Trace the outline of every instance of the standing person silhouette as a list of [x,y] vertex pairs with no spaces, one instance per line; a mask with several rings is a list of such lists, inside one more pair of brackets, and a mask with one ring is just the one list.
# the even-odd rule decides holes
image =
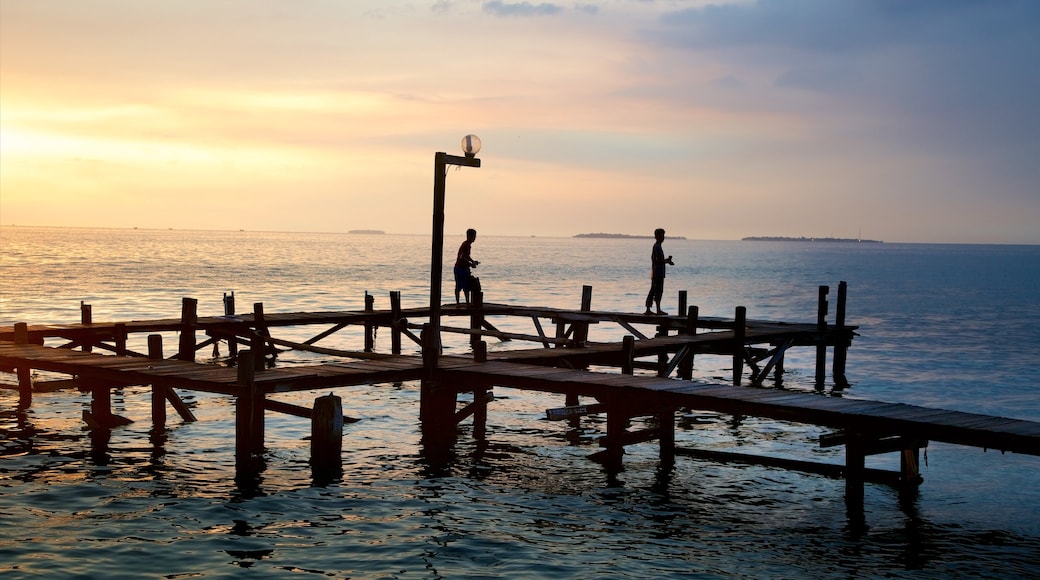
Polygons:
[[674,265],[671,254],[665,258],[662,244],[665,238],[665,230],[661,228],[657,228],[654,233],[656,241],[652,248],[651,261],[651,286],[645,302],[646,309],[644,314],[654,314],[655,312],[651,309],[652,305],[656,303],[656,315],[664,315],[668,314],[661,309],[661,301],[663,294],[663,289],[666,272],[666,265]]
[[470,284],[471,274],[471,269],[479,265],[478,261],[472,259],[471,254],[472,245],[476,238],[477,231],[471,228],[466,231],[467,238],[460,246],[454,268],[456,305],[460,303],[460,290],[464,295],[466,304],[470,305],[470,293],[472,289]]

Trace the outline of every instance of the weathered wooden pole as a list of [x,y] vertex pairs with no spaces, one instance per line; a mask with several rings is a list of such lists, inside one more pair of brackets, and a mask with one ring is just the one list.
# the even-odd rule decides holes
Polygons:
[[670,408],[659,411],[656,415],[658,426],[658,433],[660,449],[660,458],[663,464],[670,465],[674,463],[675,453],[675,426],[674,409]]
[[816,363],[815,379],[816,383],[816,389],[821,390],[825,389],[826,371],[826,355],[827,343],[826,338],[827,324],[826,320],[828,309],[828,303],[827,296],[829,293],[829,287],[823,284],[819,289],[817,332]]
[[738,387],[741,384],[745,350],[746,324],[746,307],[742,306],[738,306],[735,310],[734,329],[733,364],[733,384]]
[[260,338],[254,337],[250,342],[253,354],[253,361],[254,369],[261,370],[264,368],[265,359],[269,346],[263,337],[269,337],[270,333],[266,324],[263,303],[259,302],[254,303],[254,320],[255,334]]
[[[680,378],[686,380],[692,379],[692,371],[694,363],[694,350],[691,346],[688,350],[687,354],[680,360],[678,368]],[[699,315],[699,307],[695,305],[688,307],[687,311],[686,326],[684,331],[687,335],[692,336],[696,335],[698,331]]]
[[678,306],[677,313],[681,316],[683,312],[686,312],[687,308],[687,290],[680,290],[678,293]]
[[866,443],[862,435],[851,433],[846,443],[846,465],[845,474],[846,504],[851,508],[862,508],[864,500],[864,489],[866,470],[865,466],[866,448]]
[[631,335],[624,335],[622,342],[622,362],[621,370],[622,374],[631,375],[634,373],[635,337]]
[[482,339],[480,332],[484,323],[483,308],[483,295],[482,291],[471,290],[470,319],[470,330],[475,332],[470,334],[470,344],[472,348],[476,348],[476,346]]
[[[92,325],[92,309],[91,305],[87,304],[83,301],[81,301],[80,310],[81,308],[81,324],[86,325]],[[92,352],[92,337],[85,340],[81,347],[83,352]]]
[[[366,319],[364,326],[364,352],[371,352],[374,350],[375,336],[375,331],[376,325],[369,320]],[[365,305],[364,309],[366,313],[370,313],[374,312],[374,296],[365,291],[364,300]]]
[[197,313],[197,299],[185,297],[182,300],[181,324],[177,359],[185,361],[194,362],[195,358],[196,342],[195,332],[197,327],[198,318]]
[[312,466],[321,469],[334,469],[340,465],[342,460],[342,441],[344,421],[341,398],[331,393],[315,399],[311,420],[311,456]]
[[424,375],[420,382],[420,417],[423,441],[436,447],[446,446],[454,441],[456,429],[454,418],[457,399],[455,390],[440,385],[435,359],[439,357],[439,336],[433,332],[429,324],[425,324],[421,333],[422,349],[424,364]]
[[[168,386],[153,384],[151,394],[151,412],[154,432],[163,432],[166,428],[166,422],[167,416],[165,402],[166,404]],[[158,334],[152,334],[147,337],[148,351],[148,357],[153,360],[163,360],[163,355],[162,336]]]
[[[31,406],[33,383],[32,385],[31,367],[26,363],[17,367],[17,373],[19,388],[19,398],[18,409],[27,409]],[[14,327],[16,344],[29,344],[28,325],[23,322],[18,322]]]
[[[576,346],[583,347],[588,340],[589,324],[587,321],[574,322],[574,339]],[[583,312],[589,312],[591,309],[592,293],[592,285],[583,285],[580,309]]]
[[401,326],[407,324],[407,321],[401,317],[401,295],[400,291],[390,291],[391,317],[392,321],[391,332],[391,350],[392,354],[400,354],[402,346],[402,335]]
[[264,444],[264,392],[256,385],[253,358],[256,354],[250,348],[240,352],[240,363],[238,367],[238,392],[236,398],[236,470],[240,472],[255,472],[256,460],[263,454]]
[[113,331],[113,337],[115,349],[115,354],[118,356],[125,356],[127,353],[127,343],[128,333],[125,323],[115,323]]
[[835,332],[835,341],[832,368],[832,376],[836,387],[843,388],[849,386],[845,375],[847,352],[850,342],[847,337],[847,332],[845,324],[847,297],[847,282],[839,281],[838,294],[836,309]]
[[[231,317],[235,316],[236,312],[235,297],[234,292],[229,293],[231,294],[225,293],[223,299],[225,316]],[[236,364],[238,353],[238,339],[237,335],[234,335],[228,339],[229,354],[229,358],[232,363]]]

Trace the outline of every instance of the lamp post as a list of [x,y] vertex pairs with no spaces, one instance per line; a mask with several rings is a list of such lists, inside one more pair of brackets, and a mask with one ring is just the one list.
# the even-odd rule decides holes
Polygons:
[[430,336],[423,348],[430,348],[431,352],[424,353],[429,372],[436,369],[441,346],[440,333],[441,301],[443,262],[444,217],[445,199],[445,186],[447,166],[452,165],[480,168],[482,162],[475,157],[481,147],[481,140],[476,135],[467,135],[462,140],[461,146],[464,153],[462,157],[439,152],[435,153],[435,171],[431,268],[430,309],[430,319],[428,329]]

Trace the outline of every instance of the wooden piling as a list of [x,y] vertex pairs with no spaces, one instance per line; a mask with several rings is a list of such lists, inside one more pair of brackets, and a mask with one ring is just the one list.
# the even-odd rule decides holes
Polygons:
[[734,329],[734,340],[732,360],[733,362],[733,384],[740,387],[742,376],[745,350],[746,324],[746,307],[742,306],[738,306],[735,310]]
[[391,318],[392,322],[391,331],[391,350],[392,354],[401,354],[402,331],[400,327],[408,322],[401,317],[401,295],[400,291],[390,291]]
[[829,287],[823,284],[819,289],[817,326],[816,369],[815,375],[816,389],[821,390],[825,389],[826,371],[826,351],[827,347],[826,340],[828,303],[827,296],[829,292]]
[[186,297],[182,299],[182,305],[181,322],[179,344],[177,359],[185,361],[194,362],[195,358],[196,337],[195,333],[198,321],[197,308],[197,299]]
[[475,290],[471,292],[470,317],[470,329],[475,332],[470,334],[470,341],[471,347],[475,347],[481,340],[480,332],[484,323],[483,308],[483,292]]
[[[228,317],[233,317],[236,313],[235,297],[234,292],[229,293],[224,293],[223,301],[224,305],[224,314]],[[238,353],[238,336],[233,336],[228,339],[229,357],[232,364],[236,364]]]
[[[376,325],[371,322],[366,321],[364,324],[364,352],[373,352],[375,341],[375,333]],[[374,312],[374,296],[369,294],[366,290],[364,297],[364,312],[369,313]]]
[[437,448],[447,446],[454,441],[456,432],[455,413],[457,398],[455,390],[438,384],[437,375],[437,360],[439,356],[439,338],[428,323],[423,326],[421,337],[425,372],[420,382],[420,418],[423,441]]
[[238,393],[236,397],[236,469],[240,471],[253,469],[256,459],[262,455],[264,447],[264,393],[255,383],[254,353],[250,348],[240,352],[240,363],[238,367]]
[[674,463],[675,453],[675,410],[672,408],[667,408],[656,413],[656,417],[658,424],[658,432],[660,451],[660,458],[663,464],[670,465]]
[[[80,305],[81,315],[81,324],[86,325],[92,325],[92,306],[83,302],[82,300]],[[92,339],[86,339],[81,346],[83,352],[92,352]]]
[[[158,433],[166,430],[166,393],[168,387],[157,384],[153,384],[151,394],[151,407],[153,430]],[[152,334],[147,337],[148,349],[148,357],[153,360],[163,360],[163,355],[162,336],[158,334]]]
[[622,350],[623,352],[621,364],[621,370],[622,374],[631,375],[634,373],[634,363],[635,341],[635,337],[631,335],[625,335],[622,340]]
[[127,344],[128,332],[125,323],[116,323],[113,328],[114,351],[117,356],[125,356],[127,353]]
[[852,434],[846,442],[845,497],[847,506],[854,509],[862,508],[864,501],[864,489],[866,470],[865,464],[866,452],[866,445],[863,437],[857,434]]
[[335,468],[341,464],[342,458],[342,441],[344,421],[341,398],[331,393],[315,399],[311,419],[311,456],[312,466],[324,468]]
[[[33,386],[31,372],[31,368],[26,364],[17,367],[17,373],[19,389],[19,398],[18,409],[27,409],[31,407]],[[28,325],[22,321],[21,323],[16,323],[14,327],[16,344],[29,344]]]
[[254,338],[250,341],[253,354],[252,362],[253,360],[254,369],[261,370],[264,368],[265,357],[269,347],[269,343],[262,338],[271,336],[265,320],[263,302],[258,302],[254,304],[254,320],[255,332],[260,338]]
[[[691,348],[679,362],[678,368],[679,370],[678,374],[681,379],[688,380],[692,380],[692,371],[694,363],[694,354]],[[686,325],[684,333],[692,336],[697,334],[699,318],[699,306],[689,306],[687,310]]]
[[[580,347],[585,345],[588,339],[589,323],[585,321],[573,323],[573,334],[575,344]],[[583,285],[580,309],[581,312],[589,312],[591,309],[592,293],[592,286],[588,285]]]
[[836,307],[835,334],[833,351],[832,376],[836,388],[843,388],[849,386],[845,374],[847,355],[849,344],[845,323],[847,296],[847,282],[840,280],[838,288],[838,295]]

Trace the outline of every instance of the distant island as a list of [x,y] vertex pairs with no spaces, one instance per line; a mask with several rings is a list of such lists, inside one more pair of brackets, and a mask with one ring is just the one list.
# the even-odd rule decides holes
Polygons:
[[381,230],[365,229],[360,229],[356,230],[351,230],[347,233],[352,234],[375,234],[380,235],[385,234],[385,231]]
[[[583,233],[574,235],[575,238],[610,238],[633,239],[654,239],[654,236],[650,235],[635,235],[615,233]],[[685,240],[686,238],[682,236],[668,236],[669,239]]]
[[754,236],[752,237],[744,237],[741,241],[785,241],[808,242],[847,242],[870,243],[884,243],[879,240],[875,240],[855,238],[814,237],[800,237]]

